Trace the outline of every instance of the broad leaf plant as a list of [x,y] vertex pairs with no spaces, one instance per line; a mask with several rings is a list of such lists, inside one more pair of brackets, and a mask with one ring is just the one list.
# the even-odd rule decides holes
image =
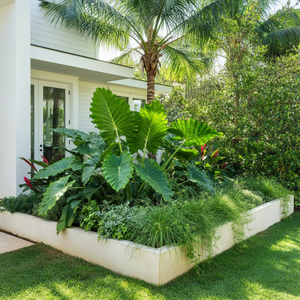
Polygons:
[[[66,206],[63,208],[61,218],[57,226],[57,233],[67,227],[71,226],[77,211],[84,203],[95,200],[99,203],[104,200],[110,203],[121,203],[129,199],[149,199],[154,204],[162,201],[171,202],[177,189],[176,185],[181,184],[189,189],[198,188],[214,192],[212,182],[196,164],[199,153],[196,149],[210,140],[221,135],[207,125],[196,120],[178,120],[168,125],[167,115],[162,105],[157,101],[152,101],[150,105],[146,104],[139,112],[131,112],[128,104],[109,90],[98,88],[94,93],[90,110],[92,121],[100,132],[87,134],[73,129],[55,129],[72,139],[76,148],[68,151],[73,155],[45,167],[34,175],[33,180],[49,178],[54,179],[49,185],[44,193],[39,212],[42,216],[55,205],[56,201],[62,197],[66,198]],[[164,151],[164,159],[159,165],[155,160],[147,158],[149,152],[156,154],[159,149]],[[178,165],[185,176],[185,182],[175,176]]]

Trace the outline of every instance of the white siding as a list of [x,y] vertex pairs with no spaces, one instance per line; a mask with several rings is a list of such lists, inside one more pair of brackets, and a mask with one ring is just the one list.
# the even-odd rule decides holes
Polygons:
[[87,133],[90,132],[99,132],[99,130],[95,128],[95,126],[91,121],[90,117],[88,116],[91,114],[90,110],[93,94],[99,85],[92,83],[87,82],[79,81],[78,90],[78,129]]
[[79,81],[78,86],[78,129],[87,133],[90,132],[99,132],[99,130],[95,128],[95,125],[91,121],[89,115],[91,114],[90,110],[93,94],[98,87],[102,87],[110,89],[115,94],[128,97],[132,110],[132,100],[135,98],[146,99],[146,91],[139,89],[135,89],[121,86],[90,83],[90,82]]
[[83,37],[78,35],[75,30],[62,27],[58,23],[57,26],[51,24],[43,18],[43,12],[40,11],[39,2],[38,0],[31,0],[31,44],[32,44],[49,48],[89,57],[93,58],[97,58],[96,48],[92,41],[88,40]]

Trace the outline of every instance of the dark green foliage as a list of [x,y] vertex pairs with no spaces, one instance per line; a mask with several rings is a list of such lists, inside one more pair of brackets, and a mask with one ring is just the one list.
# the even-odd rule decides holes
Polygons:
[[183,245],[187,246],[201,237],[201,243],[208,247],[210,246],[215,233],[216,228],[230,221],[237,223],[244,222],[241,218],[242,214],[253,208],[270,200],[281,197],[285,199],[287,198],[288,191],[280,186],[276,181],[267,179],[259,180],[252,178],[239,178],[236,182],[232,180],[227,183],[220,183],[214,194],[203,192],[195,198],[180,198],[171,202],[166,205],[162,203],[155,206],[152,204],[144,206],[138,206],[133,202],[128,202],[118,205],[110,205],[106,202],[100,205],[94,201],[83,206],[81,217],[81,226],[87,230],[98,230],[99,237],[104,238],[113,238],[130,240],[140,244],[158,248],[167,245]]
[[12,213],[19,212],[28,214],[32,214],[33,209],[35,205],[35,204],[40,203],[42,199],[41,195],[37,195],[37,194],[32,193],[28,195],[24,194],[20,194],[19,196],[15,197],[5,197],[0,203],[0,212],[4,209]]
[[[68,151],[74,155],[46,166],[34,175],[35,180],[44,180],[48,181],[39,210],[40,215],[45,215],[56,203],[62,196],[68,200],[62,211],[61,217],[57,225],[57,232],[71,226],[76,216],[76,210],[93,200],[100,204],[105,201],[111,204],[119,204],[132,199],[140,199],[157,204],[162,200],[170,202],[177,184],[174,169],[176,161],[182,165],[182,170],[187,177],[189,192],[197,182],[199,191],[208,188],[213,191],[211,180],[207,178],[205,173],[197,173],[198,167],[194,164],[188,164],[200,154],[194,147],[222,135],[214,130],[209,126],[196,120],[174,122],[171,127],[167,125],[167,116],[163,107],[158,101],[154,101],[140,110],[140,113],[130,111],[130,107],[123,99],[119,98],[109,90],[97,88],[94,94],[91,110],[92,121],[100,131],[100,134],[88,134],[72,129],[59,129],[60,133],[71,138],[77,148]],[[147,158],[147,151],[157,151],[159,147],[164,147],[165,141],[171,145],[165,156],[165,162],[160,165],[153,160]],[[178,150],[184,161],[180,162],[180,158],[174,158]],[[173,131],[172,135],[168,134],[170,141],[165,137],[167,130]],[[181,185],[184,190],[186,185]],[[140,154],[135,152],[141,150]]]
[[47,211],[46,215],[40,215],[39,213],[39,209],[41,204],[40,202],[35,204],[32,211],[32,215],[43,218],[44,219],[50,221],[54,221],[58,222],[60,219],[62,212],[63,207],[66,205],[66,199],[63,197],[61,197],[55,204],[52,208]]
[[[299,73],[300,68],[299,59],[299,53],[282,56],[271,61],[265,59],[266,49],[262,48],[247,52],[234,47],[230,50],[232,61],[228,60],[224,69],[215,76],[211,76],[196,83],[193,90],[194,100],[187,99],[183,109],[183,118],[196,117],[201,121],[213,124],[216,129],[224,133],[224,137],[219,140],[222,156],[226,157],[226,162],[232,166],[237,175],[274,178],[286,187],[295,192],[297,202],[298,192],[300,188],[300,143],[299,134],[300,130],[299,123],[300,114],[299,105],[299,84],[300,80]],[[234,37],[229,32],[228,37]]]

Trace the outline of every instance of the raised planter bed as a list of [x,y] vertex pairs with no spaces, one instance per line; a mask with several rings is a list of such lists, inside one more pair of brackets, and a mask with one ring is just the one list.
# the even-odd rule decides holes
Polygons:
[[[191,269],[194,265],[184,252],[180,247],[164,247],[156,249],[144,246],[138,246],[131,242],[111,239],[98,241],[98,234],[94,232],[86,232],[80,228],[70,228],[65,230],[56,236],[56,222],[45,221],[36,217],[20,213],[1,212],[0,215],[0,230],[6,231],[21,237],[37,242],[42,242],[71,255],[76,256],[105,267],[119,273],[144,280],[144,281],[158,285],[164,284],[168,282]],[[280,200],[274,200],[253,209],[247,213],[247,218],[252,221],[244,225],[244,234],[243,238],[247,238],[267,229],[270,226],[280,221],[283,217],[282,208]],[[216,234],[217,238],[209,254],[214,256],[232,247],[235,243],[235,235],[232,229],[232,223],[228,223],[219,227]],[[284,216],[290,215],[294,210],[294,205],[293,196],[291,196],[287,207]],[[205,249],[199,248],[201,256],[200,261],[206,258]]]

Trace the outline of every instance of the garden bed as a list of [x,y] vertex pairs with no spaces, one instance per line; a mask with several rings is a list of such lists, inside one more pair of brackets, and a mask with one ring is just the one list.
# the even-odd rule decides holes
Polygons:
[[[105,267],[118,273],[141,279],[147,282],[159,285],[164,284],[168,282],[192,268],[194,264],[186,255],[185,251],[180,247],[162,247],[157,249],[140,245],[137,245],[132,242],[112,239],[98,241],[98,234],[94,232],[86,232],[82,229],[73,227],[63,230],[58,236],[56,233],[56,222],[49,222],[33,216],[20,213],[1,212],[0,217],[0,229],[30,240],[37,242],[42,242],[71,255],[76,256]],[[244,217],[251,222],[244,225],[244,234],[241,236],[245,239],[258,233],[281,220],[283,216],[287,216],[294,212],[294,206],[293,195],[290,199],[284,213],[280,200],[274,200],[259,206],[249,211]],[[213,247],[209,250],[209,255],[216,255],[230,248],[236,243],[236,239],[232,224],[231,222],[221,226],[217,230],[216,239],[213,243]],[[199,253],[201,256],[197,262],[204,260],[207,256],[206,250],[199,246]]]

